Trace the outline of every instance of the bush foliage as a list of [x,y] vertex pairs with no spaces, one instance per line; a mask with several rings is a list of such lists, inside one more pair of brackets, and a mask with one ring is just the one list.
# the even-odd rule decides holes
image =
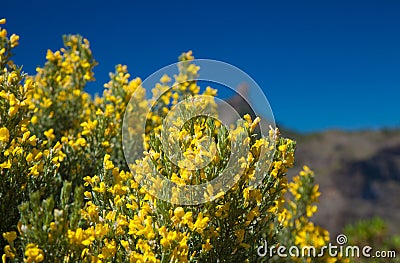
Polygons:
[[[0,27],[0,199],[0,224],[2,255],[2,262],[283,262],[339,262],[343,259],[330,257],[298,258],[259,257],[257,249],[267,242],[269,246],[278,245],[315,246],[318,250],[330,241],[328,231],[314,224],[310,219],[315,212],[319,194],[313,172],[306,167],[289,183],[285,174],[294,164],[295,141],[281,137],[278,130],[271,130],[268,138],[258,138],[253,131],[259,119],[252,120],[247,114],[237,127],[249,137],[246,141],[250,149],[247,158],[239,160],[244,173],[234,187],[212,202],[196,205],[181,206],[155,198],[134,179],[148,172],[147,162],[152,162],[163,175],[178,184],[191,184],[215,178],[224,167],[229,151],[229,142],[237,136],[219,127],[219,122],[204,117],[191,120],[171,138],[182,138],[182,147],[187,154],[196,154],[202,146],[198,143],[205,134],[214,138],[217,144],[210,166],[194,171],[182,169],[173,165],[163,152],[158,135],[161,131],[162,120],[180,98],[200,94],[200,87],[194,82],[181,82],[190,75],[197,75],[198,68],[192,62],[192,52],[183,53],[178,60],[186,62],[177,76],[164,76],[153,90],[154,95],[164,91],[167,82],[177,83],[178,89],[164,93],[154,113],[145,117],[148,102],[140,78],[131,78],[126,66],[117,64],[101,97],[91,97],[84,89],[87,83],[94,80],[93,68],[97,65],[90,49],[89,41],[78,35],[64,36],[64,47],[57,51],[47,51],[45,66],[37,68],[36,76],[28,76],[11,60],[13,49],[18,45],[19,37],[14,34],[9,37],[6,29]],[[138,119],[147,118],[145,145],[135,145],[134,141],[130,147],[139,149],[143,146],[147,154],[130,167],[125,161],[121,135],[123,115],[134,92],[134,111]],[[268,168],[262,184],[252,188],[249,182],[254,174],[257,162],[261,162],[259,151],[262,146],[275,148],[272,162],[262,164]],[[208,87],[202,94],[215,96],[217,91]]]

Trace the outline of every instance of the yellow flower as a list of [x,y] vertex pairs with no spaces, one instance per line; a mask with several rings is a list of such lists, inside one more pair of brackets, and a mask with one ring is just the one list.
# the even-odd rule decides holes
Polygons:
[[246,217],[247,221],[252,222],[254,219],[255,218],[260,215],[259,208],[257,205],[256,207],[255,207],[248,213]]
[[309,174],[313,175],[314,174],[309,167],[305,165],[304,167],[303,165],[303,169],[300,173],[300,176],[307,176],[305,175]]
[[26,156],[26,160],[27,162],[31,162],[33,158],[33,154],[31,152],[27,154],[29,155]]
[[282,152],[286,152],[287,146],[288,145],[280,145],[278,148],[278,150]]
[[7,35],[7,30],[6,29],[2,29],[0,32],[0,37],[1,37],[5,38]]
[[168,247],[170,244],[169,240],[167,238],[163,238],[160,240],[160,244],[164,247]]
[[55,135],[52,133],[54,133],[54,129],[52,128],[44,132],[44,134],[47,138],[49,140],[53,140],[55,139]]
[[43,250],[38,247],[37,245],[31,243],[27,245],[25,249],[25,257],[27,257],[27,258],[23,260],[28,263],[38,262],[42,262],[44,259],[44,255]]
[[46,59],[50,61],[52,61],[54,59],[54,55],[52,51],[49,49],[48,48],[46,55]]
[[99,256],[99,258],[106,259],[107,259],[113,256],[116,252],[116,244],[115,240],[113,240],[110,242],[109,243],[107,239],[104,239],[104,244],[106,245],[102,248],[102,252]]
[[104,157],[103,164],[105,169],[108,170],[113,169],[114,167],[113,163],[110,159],[110,155],[108,154],[107,153]]
[[14,116],[18,111],[19,107],[19,105],[14,105],[16,106],[11,106],[9,109],[8,113],[10,117]]
[[147,216],[145,220],[144,219],[145,227],[138,231],[137,234],[138,235],[143,235],[148,239],[153,239],[155,236],[152,225],[152,220],[151,216]]
[[2,258],[2,262],[5,263],[6,261],[6,257],[11,258],[9,259],[14,259],[15,257],[15,249],[11,248],[11,246],[10,245],[6,245],[4,248],[4,253],[6,254],[3,254]]
[[165,74],[161,77],[160,81],[163,83],[167,83],[171,81],[171,78],[166,74]]
[[10,169],[11,167],[11,162],[9,158],[8,160],[0,164],[0,168],[6,169]]
[[14,34],[12,34],[10,38],[11,46],[12,47],[14,47],[18,45],[19,37],[18,35]]
[[17,237],[17,235],[15,231],[10,231],[12,232],[7,232],[3,233],[3,238],[6,239],[8,243],[12,243]]
[[181,207],[177,207],[174,211],[174,215],[179,218],[182,218],[185,214],[184,209]]
[[207,217],[203,217],[203,214],[200,212],[198,216],[194,225],[193,226],[194,229],[193,230],[197,231],[199,233],[203,233],[204,229],[208,226],[209,218]]
[[84,122],[79,125],[83,127],[82,135],[86,135],[91,133],[92,129],[93,131],[96,126],[97,126],[98,122],[99,121],[95,120],[93,122],[90,120],[87,121],[89,122]]
[[210,244],[210,240],[209,238],[207,239],[205,244],[202,244],[202,249],[206,251],[210,251],[212,248],[213,247],[211,243]]
[[41,106],[44,108],[49,108],[52,104],[52,103],[51,99],[47,98],[44,98],[43,102],[40,103],[40,107]]
[[101,193],[105,193],[106,189],[106,186],[104,182],[100,182],[99,187],[95,187],[94,186],[93,191]]
[[317,210],[317,206],[313,205],[312,206],[308,205],[306,208],[306,211],[307,217],[311,217]]
[[91,199],[92,197],[92,196],[91,192],[86,191],[85,190],[84,195],[87,199]]
[[9,138],[10,134],[9,136],[9,131],[6,127],[2,127],[1,129],[0,127],[0,141],[4,143],[4,142],[8,142]]
[[96,175],[92,176],[94,177],[87,176],[82,179],[85,181],[84,186],[88,186],[90,184],[92,185],[97,182],[100,182],[100,178]]
[[6,19],[5,18],[1,18],[3,19],[0,19],[0,24],[5,24],[6,23]]
[[129,245],[129,241],[123,240],[120,241],[120,242],[123,247],[124,247],[126,251],[129,251],[130,250]]
[[78,138],[75,143],[77,144],[75,145],[78,145],[82,147],[85,147],[86,145],[86,140],[83,138]]
[[185,212],[187,213],[183,216],[182,221],[182,223],[187,225],[191,228],[193,227],[193,223],[192,212]]

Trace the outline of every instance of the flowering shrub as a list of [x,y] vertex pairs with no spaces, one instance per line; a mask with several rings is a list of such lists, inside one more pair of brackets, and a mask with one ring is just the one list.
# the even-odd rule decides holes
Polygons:
[[[176,166],[166,157],[158,135],[163,132],[162,121],[179,99],[200,94],[201,90],[195,81],[185,81],[190,75],[197,75],[198,68],[192,62],[192,52],[183,53],[179,59],[185,61],[174,81],[175,88],[166,92],[165,86],[172,81],[170,76],[163,76],[153,90],[153,95],[162,94],[153,113],[146,115],[149,100],[139,78],[131,79],[126,66],[117,65],[107,84],[102,97],[91,98],[84,90],[86,83],[94,80],[92,68],[96,65],[87,40],[78,35],[64,36],[64,47],[57,51],[47,51],[45,67],[37,68],[36,76],[28,76],[10,60],[13,48],[17,45],[19,37],[15,35],[8,37],[6,29],[0,29],[0,177],[1,216],[0,220],[2,262],[268,262],[336,262],[342,259],[329,257],[297,258],[259,257],[258,248],[266,242],[270,245],[314,245],[318,250],[329,242],[329,232],[311,223],[310,218],[317,209],[318,187],[313,181],[314,175],[307,167],[288,184],[286,171],[293,166],[295,142],[281,137],[278,130],[270,130],[268,138],[258,138],[254,132],[260,118],[253,120],[246,114],[231,134],[217,121],[203,116],[190,120],[179,130],[171,130],[171,140],[178,140],[188,161],[184,169]],[[235,185],[228,191],[219,193],[214,201],[196,205],[178,205],[176,200],[164,201],[151,196],[151,190],[141,186],[140,179],[152,173],[151,166],[177,185],[198,184],[215,178],[225,166],[231,150],[229,143],[244,135],[244,142],[250,149],[246,157],[237,161],[243,172]],[[136,120],[146,120],[146,137],[142,146],[133,139],[128,147],[134,153],[144,149],[146,154],[128,167],[124,157],[121,134],[123,117],[128,106],[130,111],[133,125]],[[255,186],[250,185],[258,163],[267,168],[261,185]],[[200,162],[198,154],[210,159],[210,164],[201,169],[193,170],[189,166]],[[206,149],[202,143],[205,135],[215,139],[214,149]],[[267,162],[260,152],[261,147],[272,148],[271,162]],[[208,87],[202,94],[215,96],[217,91]],[[129,130],[134,136],[137,127],[132,125]],[[206,105],[216,106],[212,99]],[[215,189],[206,189],[211,195]]]

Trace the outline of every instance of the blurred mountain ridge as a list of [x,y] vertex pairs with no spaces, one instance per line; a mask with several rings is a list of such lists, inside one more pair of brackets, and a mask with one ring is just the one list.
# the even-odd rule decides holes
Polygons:
[[297,147],[295,157],[295,168],[290,172],[289,178],[301,169],[302,165],[309,165],[316,172],[316,181],[320,186],[321,195],[318,212],[315,217],[316,222],[337,234],[341,232],[344,226],[358,220],[378,216],[387,221],[389,228],[392,232],[400,233],[400,129],[392,129],[352,131],[329,130],[310,134],[299,134],[283,129],[281,134],[297,141]]

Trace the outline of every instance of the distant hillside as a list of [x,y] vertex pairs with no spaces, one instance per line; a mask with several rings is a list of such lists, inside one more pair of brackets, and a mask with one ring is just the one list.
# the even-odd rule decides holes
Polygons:
[[296,168],[290,175],[297,172],[303,164],[310,165],[317,175],[316,179],[322,193],[320,198],[319,211],[315,216],[315,221],[328,229],[334,234],[341,232],[344,226],[359,219],[371,217],[375,215],[379,216],[386,220],[392,233],[400,231],[400,130],[365,131],[349,132],[334,130],[306,135],[283,131],[283,135],[287,134],[298,142],[296,153]]

